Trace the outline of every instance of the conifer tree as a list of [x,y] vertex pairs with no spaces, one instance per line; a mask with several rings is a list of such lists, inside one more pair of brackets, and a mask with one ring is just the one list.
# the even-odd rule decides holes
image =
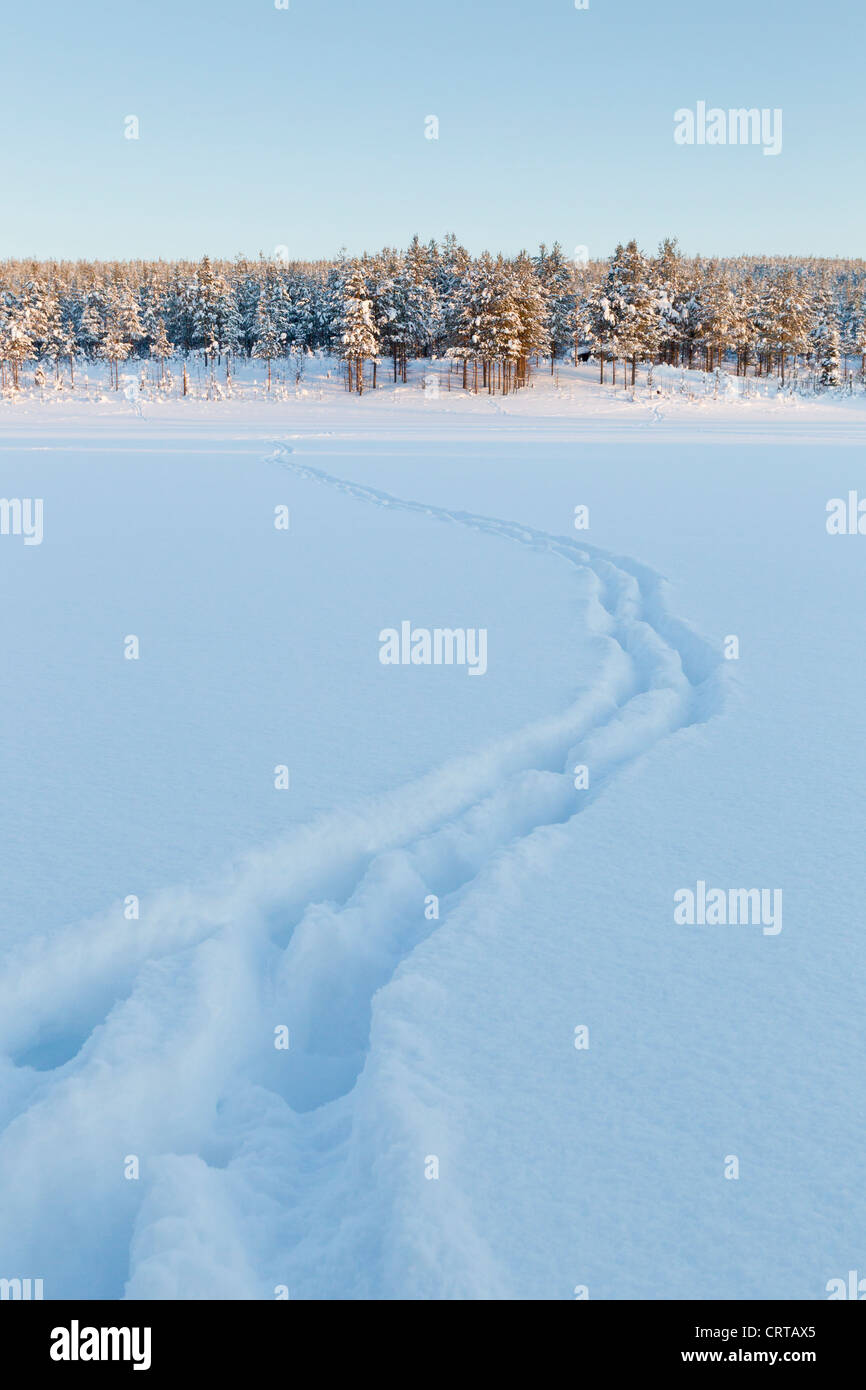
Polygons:
[[213,267],[209,257],[204,256],[199,266],[191,286],[193,345],[201,350],[206,366],[220,360],[222,355],[233,350],[238,338],[238,322],[235,308],[225,277]]
[[775,276],[770,285],[766,303],[770,347],[778,351],[781,384],[785,384],[785,370],[787,362],[806,350],[808,345],[809,313],[808,302],[803,283],[792,268]]
[[86,355],[91,358],[97,357],[105,336],[106,327],[105,322],[105,311],[101,298],[91,293],[88,296],[81,315],[78,334],[80,346]]
[[623,309],[620,336],[620,352],[631,362],[631,384],[635,383],[637,360],[653,360],[660,340],[659,297],[654,287],[649,263],[640,251],[635,240],[631,240],[611,264],[611,276],[618,289],[619,300]]
[[710,267],[704,282],[703,295],[704,317],[704,339],[706,354],[706,370],[711,371],[716,364],[721,365],[725,352],[733,337],[735,317],[733,298],[729,282],[724,269],[715,264]]
[[609,262],[606,278],[590,298],[588,328],[590,338],[600,357],[600,380],[604,382],[604,366],[606,358],[612,359],[614,385],[616,382],[616,358],[634,359],[642,352],[644,336],[649,337],[651,295],[640,256],[635,243],[631,242],[626,248],[619,244]]
[[658,309],[658,350],[663,361],[670,364],[676,364],[682,342],[681,315],[685,282],[683,263],[676,238],[667,237],[660,243],[657,255],[650,269],[651,280],[656,290]]
[[0,329],[0,357],[11,366],[13,389],[20,390],[20,369],[24,362],[33,360],[36,355],[35,345],[29,330],[25,311],[14,308],[8,311]]
[[343,281],[339,291],[339,310],[335,325],[336,333],[336,353],[346,363],[348,389],[362,394],[364,385],[364,362],[371,359],[375,361],[380,351],[379,333],[373,318],[372,305],[364,278],[359,267],[354,266]]
[[756,319],[758,299],[752,277],[747,276],[732,297],[731,342],[737,354],[737,374],[746,375],[752,352],[758,338],[758,332]]
[[820,386],[825,389],[839,387],[842,383],[842,376],[840,358],[840,337],[838,329],[834,324],[824,323],[819,336],[817,346],[817,356]]
[[703,340],[705,319],[702,298],[702,287],[697,286],[688,290],[680,300],[677,311],[679,334],[682,347],[682,356],[688,369],[692,368],[695,349]]
[[534,262],[535,271],[546,299],[547,309],[547,329],[549,337],[550,371],[554,373],[556,359],[575,347],[576,327],[576,301],[571,268],[565,259],[560,244],[556,241],[549,253],[543,243]]
[[552,354],[550,326],[550,298],[545,286],[536,275],[532,260],[524,253],[520,253],[513,266],[513,296],[518,324],[518,352],[514,383],[516,387],[525,386],[529,378],[532,358]]
[[271,363],[277,358],[283,355],[286,346],[285,335],[275,317],[273,301],[263,295],[257,311],[253,352],[253,357],[267,361],[267,391],[271,390]]
[[165,382],[165,361],[173,355],[174,347],[168,338],[165,321],[160,317],[156,323],[149,351],[151,356],[160,363],[160,384]]

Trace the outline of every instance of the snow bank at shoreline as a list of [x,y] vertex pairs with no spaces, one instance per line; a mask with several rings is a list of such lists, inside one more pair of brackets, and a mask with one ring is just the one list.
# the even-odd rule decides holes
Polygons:
[[406,384],[391,382],[383,367],[378,388],[359,395],[347,393],[338,363],[317,357],[309,360],[300,383],[276,381],[268,393],[255,363],[240,363],[228,388],[220,381],[218,399],[209,394],[208,378],[199,370],[187,397],[156,389],[150,364],[145,364],[148,386],[140,392],[140,373],[127,369],[121,376],[122,390],[115,391],[102,384],[102,370],[96,366],[92,381],[78,380],[75,390],[28,387],[0,398],[0,430],[12,436],[39,424],[79,426],[99,421],[101,430],[127,421],[152,432],[194,424],[213,429],[261,424],[269,427],[394,433],[429,429],[432,434],[525,429],[574,430],[585,437],[612,438],[611,429],[626,438],[641,432],[662,437],[689,432],[712,441],[710,425],[771,441],[775,432],[782,442],[800,429],[815,435],[828,428],[841,443],[843,431],[866,431],[866,390],[862,384],[816,395],[777,380],[654,366],[650,386],[646,365],[639,368],[636,385],[600,385],[596,365],[557,364],[553,375],[542,365],[532,374],[529,387],[505,396],[462,390],[459,375],[449,375],[447,361],[414,361]]

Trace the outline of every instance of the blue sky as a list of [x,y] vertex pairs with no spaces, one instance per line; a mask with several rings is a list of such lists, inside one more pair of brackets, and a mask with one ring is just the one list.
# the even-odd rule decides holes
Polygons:
[[[0,256],[137,257],[255,254],[285,245],[292,257],[330,256],[454,232],[472,250],[534,248],[541,239],[607,256],[617,241],[634,235],[647,250],[670,232],[688,253],[866,254],[863,58],[866,18],[855,0],[731,0],[716,6],[630,0],[589,0],[589,10],[577,11],[572,0],[366,0],[294,0],[282,11],[270,0],[164,0],[108,7],[103,0],[50,1],[5,13],[0,101],[5,136],[0,157]],[[760,147],[677,146],[673,141],[674,111],[700,101],[723,107],[782,108],[784,145],[778,158],[764,156]],[[139,140],[124,139],[124,117],[139,117]],[[439,117],[439,140],[425,139],[425,116]]]

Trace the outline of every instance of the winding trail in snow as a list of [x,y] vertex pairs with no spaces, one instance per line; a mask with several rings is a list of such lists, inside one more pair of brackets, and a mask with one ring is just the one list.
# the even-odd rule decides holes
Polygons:
[[[334,1192],[344,1191],[356,1087],[369,1053],[373,1000],[407,958],[497,866],[543,827],[565,823],[589,807],[616,774],[666,738],[716,715],[725,697],[724,662],[711,645],[668,612],[664,579],[636,561],[515,522],[410,501],[324,472],[277,440],[267,463],[370,505],[479,531],[558,557],[591,585],[590,620],[605,648],[601,680],[574,703],[355,810],[332,813],[294,831],[280,845],[251,854],[236,874],[209,894],[171,891],[158,895],[132,931],[118,926],[117,912],[26,942],[0,966],[0,1189],[7,1193],[0,1245],[18,1265],[47,1275],[46,1296],[72,1296],[90,1281],[89,1296],[119,1297],[128,1274],[127,1293],[143,1297],[265,1296],[267,1283],[234,1205],[233,1180],[244,1187],[243,1212],[264,1207],[278,1243],[308,1250],[308,1213],[330,1203],[330,1219],[343,1220]],[[205,1244],[214,1209],[189,1213],[210,1189],[224,1229],[237,1229],[235,1254],[198,1258],[205,1270],[197,1290],[183,1257],[185,1243]],[[64,1257],[27,1232],[45,1228],[60,1165],[77,1207],[74,1219],[57,1212],[58,1236],[73,1252]],[[276,1104],[288,1133],[279,1181],[249,1155],[269,1148],[258,1129]],[[139,1153],[151,1184],[117,1183],[118,1154]],[[291,1049],[275,1051],[272,1029],[283,1022],[291,1029]],[[588,766],[591,786],[575,790],[574,765]],[[439,918],[428,922],[423,907],[428,894],[439,897]]]
[[[295,458],[287,445],[277,442],[271,460],[290,469],[296,476],[341,491],[358,501],[395,511],[405,510],[509,540],[558,558],[595,578],[595,625],[608,641],[603,680],[597,689],[561,714],[525,728],[491,753],[494,773],[480,789],[458,775],[459,804],[434,811],[419,833],[408,832],[402,844],[366,859],[326,904],[312,903],[301,918],[272,914],[272,939],[285,950],[281,971],[283,990],[301,1044],[286,1097],[295,1108],[310,1109],[350,1090],[367,1056],[371,1000],[414,946],[440,924],[495,856],[542,827],[565,822],[591,804],[619,768],[635,760],[664,737],[710,718],[722,700],[721,657],[688,626],[667,614],[663,579],[641,564],[521,524],[403,499],[329,474]],[[305,1076],[300,1057],[335,1056],[334,1038],[342,1038],[344,1067],[334,1064],[331,1085],[313,1065]],[[439,897],[439,918],[427,923],[419,910],[429,892]],[[571,774],[578,763],[589,768],[590,788],[576,791]]]

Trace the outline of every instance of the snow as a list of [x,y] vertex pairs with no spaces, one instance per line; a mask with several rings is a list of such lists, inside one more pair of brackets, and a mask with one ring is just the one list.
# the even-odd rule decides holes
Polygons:
[[[655,372],[663,393],[602,390],[582,367],[504,399],[420,390],[434,364],[416,364],[408,385],[351,398],[323,375],[267,400],[249,379],[224,401],[143,399],[140,416],[121,390],[78,402],[47,391],[0,404],[4,496],[44,498],[44,543],[1,536],[2,606],[3,837],[13,850],[0,892],[0,1274],[45,1278],[45,1297],[290,1298],[573,1298],[580,1285],[594,1298],[815,1298],[863,1259],[864,1221],[858,1116],[863,1074],[862,829],[855,809],[863,775],[863,537],[827,535],[826,501],[863,487],[864,397],[715,394],[712,379]],[[472,681],[460,667],[382,667],[378,633],[403,621],[489,630],[488,673]],[[783,891],[783,930],[674,923],[674,893],[697,883]],[[140,661],[122,658],[128,633],[141,637]],[[290,531],[273,528],[275,505],[291,508]],[[290,791],[274,790],[275,765],[290,767]],[[140,895],[140,918],[124,918],[125,895]],[[572,526],[577,505],[589,507],[589,531]],[[589,767],[589,789],[574,788],[575,766]],[[739,660],[724,659],[728,636],[739,637]]]

